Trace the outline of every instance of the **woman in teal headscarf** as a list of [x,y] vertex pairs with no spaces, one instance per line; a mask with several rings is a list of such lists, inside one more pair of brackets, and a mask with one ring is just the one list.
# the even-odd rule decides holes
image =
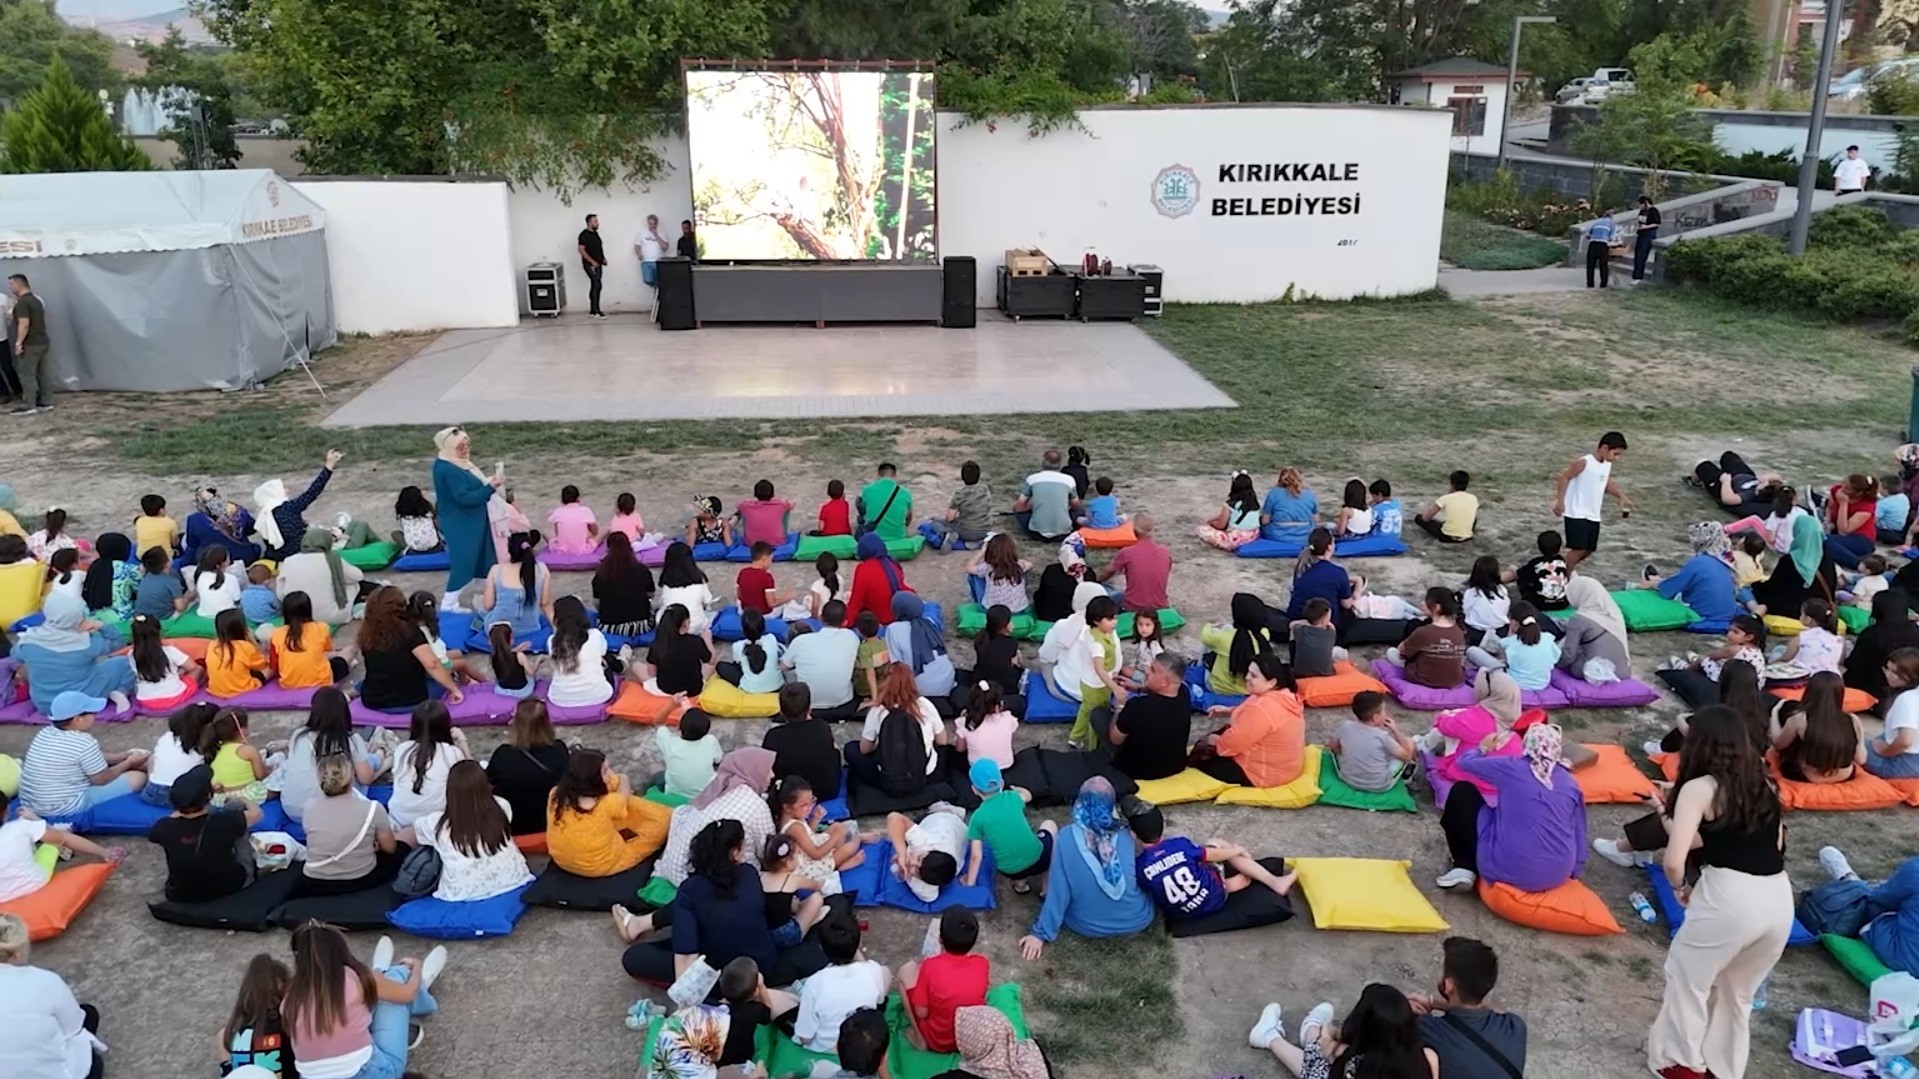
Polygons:
[[1825,552],[1822,531],[1818,521],[1810,515],[1795,515],[1787,556],[1779,559],[1770,577],[1753,585],[1753,611],[1761,616],[1769,613],[1796,619],[1804,602],[1815,597],[1833,601],[1837,586],[1835,565]]
[[1073,821],[1060,831],[1049,872],[1043,906],[1028,935],[1020,941],[1021,954],[1029,961],[1040,957],[1044,944],[1055,940],[1063,927],[1088,938],[1120,937],[1139,933],[1154,923],[1155,906],[1138,885],[1132,836],[1118,807],[1114,788],[1106,778],[1095,776],[1083,784],[1073,806]]

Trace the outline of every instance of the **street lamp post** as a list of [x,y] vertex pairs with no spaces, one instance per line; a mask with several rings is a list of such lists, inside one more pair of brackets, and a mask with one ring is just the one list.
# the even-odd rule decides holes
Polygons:
[[1506,163],[1508,131],[1517,75],[1520,39],[1523,26],[1527,24],[1550,24],[1558,22],[1555,16],[1531,16],[1521,15],[1514,18],[1510,47],[1505,94],[1503,99],[1500,131],[1497,154],[1496,168],[1503,170]]
[[1829,95],[1828,87],[1836,51],[1843,7],[1841,0],[1826,0],[1827,4],[1821,51],[1812,90],[1811,113],[1806,147],[1801,161],[1798,182],[1798,200],[1789,240],[1789,252],[1796,256],[1804,253],[1807,243],[1810,221],[1816,189],[1821,145]]

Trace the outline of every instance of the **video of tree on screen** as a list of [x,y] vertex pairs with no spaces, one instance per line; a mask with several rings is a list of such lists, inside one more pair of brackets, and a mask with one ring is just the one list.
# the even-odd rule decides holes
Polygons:
[[930,73],[834,71],[808,72],[691,71],[687,76],[695,219],[704,258],[713,259],[930,260],[936,258],[934,78]]

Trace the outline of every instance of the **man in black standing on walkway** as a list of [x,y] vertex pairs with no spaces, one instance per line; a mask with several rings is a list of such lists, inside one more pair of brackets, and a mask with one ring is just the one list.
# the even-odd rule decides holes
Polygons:
[[603,242],[600,236],[597,215],[588,213],[585,218],[585,228],[580,232],[577,243],[580,257],[589,282],[589,313],[591,317],[604,319],[606,317],[601,309],[601,296],[606,259]]
[[676,252],[679,257],[691,260],[696,260],[698,256],[696,239],[692,222],[684,219],[681,223],[681,234],[676,243]]
[[38,411],[51,411],[51,373],[48,362],[49,342],[44,304],[32,291],[26,275],[14,274],[7,279],[7,286],[14,299],[11,324],[7,329],[13,345],[15,364],[22,388],[20,404],[11,410],[12,415],[31,415]]
[[1662,220],[1660,212],[1649,197],[1643,195],[1638,198],[1637,228],[1635,235],[1635,247],[1631,279],[1636,284],[1644,279],[1646,269]]

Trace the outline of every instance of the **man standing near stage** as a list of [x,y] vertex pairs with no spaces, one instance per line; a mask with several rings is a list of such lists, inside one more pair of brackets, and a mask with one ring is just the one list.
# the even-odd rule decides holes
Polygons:
[[689,260],[697,260],[697,246],[693,224],[690,220],[683,220],[681,224],[681,234],[678,239],[676,251],[678,256]]
[[636,239],[633,249],[641,264],[641,279],[648,288],[657,288],[658,261],[666,255],[667,242],[660,233],[658,215],[648,215],[645,226]]
[[587,214],[585,220],[585,227],[578,236],[577,247],[589,284],[589,316],[602,319],[606,317],[601,310],[601,296],[606,259],[603,243],[598,231],[599,227],[597,215]]

